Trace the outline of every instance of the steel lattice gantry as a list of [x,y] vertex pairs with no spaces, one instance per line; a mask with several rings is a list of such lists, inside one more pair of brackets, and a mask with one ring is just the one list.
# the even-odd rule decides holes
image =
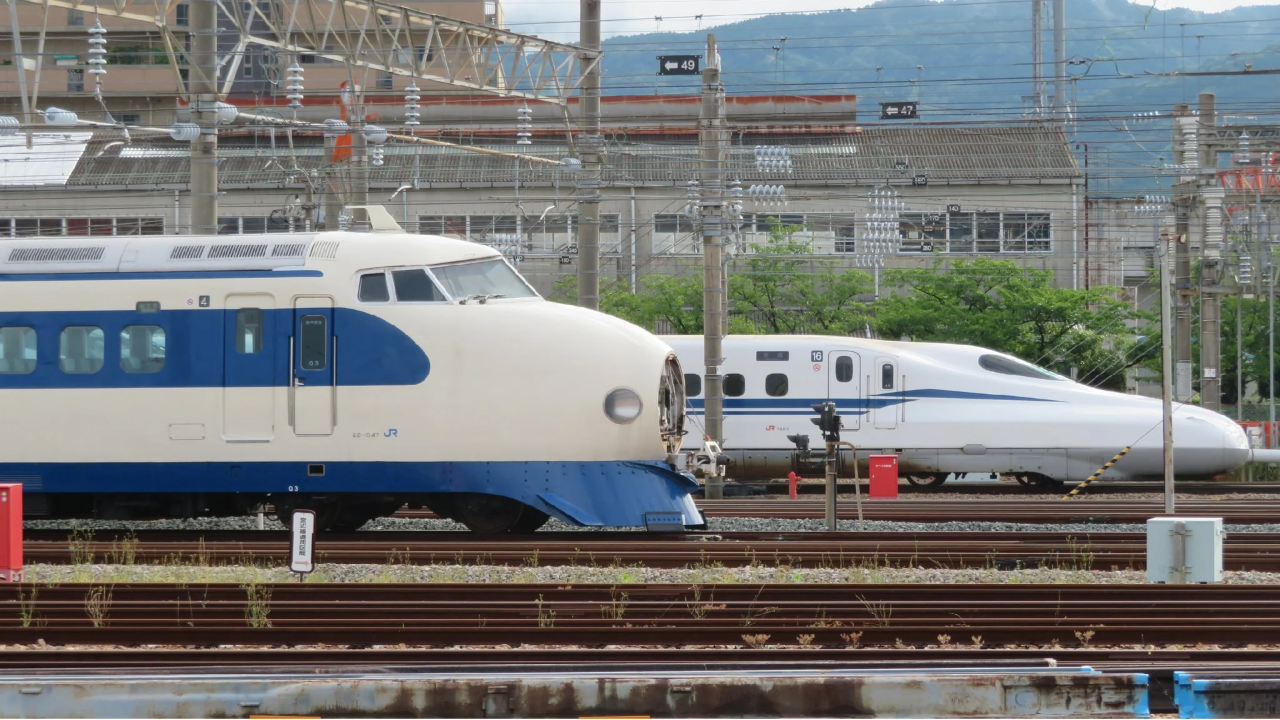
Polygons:
[[[581,60],[585,69],[599,62],[599,56],[579,48],[489,26],[465,22],[375,0],[274,0],[269,4],[217,1],[222,14],[231,20],[238,34],[236,49],[220,57],[221,96],[227,96],[247,46],[258,45],[280,54],[308,55],[346,65],[353,70],[375,71],[450,85],[457,88],[564,105],[579,83]],[[193,75],[198,72],[182,39],[169,28],[168,18],[179,0],[9,0],[18,3],[44,6],[46,16],[52,7],[80,10],[154,26],[164,41],[179,93],[185,91],[178,66],[190,67]]]

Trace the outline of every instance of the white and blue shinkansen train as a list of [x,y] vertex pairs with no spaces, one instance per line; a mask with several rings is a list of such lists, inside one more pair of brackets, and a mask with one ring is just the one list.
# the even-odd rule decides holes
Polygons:
[[237,514],[269,502],[286,523],[296,507],[316,509],[320,527],[349,530],[409,502],[483,532],[532,531],[551,517],[586,526],[645,526],[646,519],[695,526],[703,522],[690,496],[697,482],[672,466],[684,421],[683,376],[672,350],[655,336],[610,316],[545,301],[494,250],[469,242],[390,231],[230,236],[99,237],[17,240],[0,245],[0,482],[22,482],[28,516],[133,518]]
[[[864,468],[868,454],[897,453],[901,473],[917,484],[941,484],[950,473],[996,473],[1013,475],[1026,484],[1083,480],[1128,445],[1133,449],[1105,474],[1110,479],[1155,479],[1163,475],[1162,407],[1159,400],[1106,391],[1083,385],[1010,356],[974,346],[819,336],[730,336],[723,341],[724,453],[729,456],[728,476],[740,479],[785,477],[796,446],[786,436],[805,433],[816,450],[824,446],[811,405],[834,400],[842,420],[842,439],[855,445]],[[1175,471],[1180,478],[1207,478],[1231,472],[1251,460],[1277,462],[1280,451],[1251,451],[1241,426],[1221,414],[1190,405],[1175,404],[1174,420]],[[702,377],[704,342],[701,336],[666,336],[685,368],[692,426],[689,438],[700,438],[704,401]]]

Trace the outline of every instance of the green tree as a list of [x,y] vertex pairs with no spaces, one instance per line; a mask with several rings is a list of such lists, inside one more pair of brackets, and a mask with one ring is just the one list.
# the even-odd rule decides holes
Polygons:
[[[703,326],[703,285],[701,273],[680,276],[662,275],[649,275],[639,279],[637,293],[631,293],[625,282],[606,283],[601,287],[600,310],[652,331],[664,320],[675,334],[701,334]],[[577,276],[567,276],[557,283],[549,299],[569,304],[577,304]]]
[[875,325],[881,337],[970,344],[1003,351],[1068,376],[1074,367],[1080,381],[1102,387],[1123,389],[1125,371],[1158,353],[1159,334],[1145,331],[1152,318],[1116,298],[1112,288],[1077,290],[1052,287],[1053,271],[1023,268],[1012,262],[980,258],[971,262],[957,261],[944,273],[938,260],[931,268],[892,270],[886,273],[886,285],[905,292],[888,295],[876,304]]
[[730,331],[741,333],[787,334],[804,333],[848,335],[864,327],[869,317],[865,303],[861,299],[873,289],[870,277],[862,271],[841,269],[837,262],[814,259],[808,245],[793,238],[804,226],[782,226],[776,218],[770,218],[769,239],[765,244],[752,244],[753,254],[730,269],[729,281],[730,313]]

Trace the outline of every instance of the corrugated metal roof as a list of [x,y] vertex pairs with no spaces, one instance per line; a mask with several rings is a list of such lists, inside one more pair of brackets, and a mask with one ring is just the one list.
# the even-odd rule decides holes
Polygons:
[[[725,168],[745,183],[770,181],[798,184],[864,184],[925,174],[932,181],[969,182],[1029,181],[1081,177],[1061,130],[1039,126],[916,126],[868,127],[860,134],[824,133],[735,137]],[[479,186],[513,184],[515,167],[511,160],[442,146],[387,144],[384,166],[370,168],[371,184],[397,187],[416,178],[424,186]],[[295,138],[292,150],[278,137],[274,149],[265,138],[237,138],[220,144],[220,184],[227,186],[296,184],[298,171],[322,170],[327,166],[318,138]],[[109,148],[100,157],[94,144],[77,166],[69,185],[186,185],[189,165],[183,144],[164,142]],[[697,175],[697,141],[691,138],[629,136],[614,133],[608,137],[605,182],[615,185],[644,184],[682,184]],[[788,147],[793,166],[790,172],[755,169],[755,144]],[[533,186],[572,182],[572,176],[551,166],[523,163],[520,169],[520,183]],[[571,154],[566,144],[540,142],[521,151],[555,160]],[[514,143],[473,143],[479,146],[516,151]]]

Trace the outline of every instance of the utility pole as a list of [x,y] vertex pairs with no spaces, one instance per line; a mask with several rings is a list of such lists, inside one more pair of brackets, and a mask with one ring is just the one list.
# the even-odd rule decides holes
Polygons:
[[[1189,196],[1197,199],[1198,208],[1202,211],[1200,297],[1201,319],[1200,339],[1201,379],[1200,392],[1202,407],[1216,411],[1221,409],[1221,295],[1220,291],[1225,275],[1222,228],[1222,213],[1223,191],[1214,174],[1217,162],[1215,149],[1210,143],[1199,140],[1202,129],[1216,126],[1216,95],[1202,92],[1198,99],[1198,115],[1189,121],[1175,118],[1175,124],[1182,123],[1181,163],[1191,166]],[[1179,325],[1179,363],[1186,363],[1185,376],[1191,377],[1190,337],[1191,333],[1189,305],[1197,291],[1191,287],[1189,247],[1179,246],[1179,283],[1185,276],[1186,288],[1180,285],[1179,292],[1187,304],[1187,320]],[[1186,203],[1179,203],[1179,216],[1190,219],[1191,207]],[[1184,356],[1181,346],[1184,334],[1188,348]]]
[[192,143],[190,157],[191,195],[191,233],[195,235],[215,235],[217,231],[218,170],[217,161],[217,57],[218,29],[216,0],[192,0],[191,5],[192,64],[188,77],[193,122],[199,126],[200,134]]
[[602,147],[600,105],[600,93],[601,87],[599,58],[601,45],[601,0],[580,0],[580,45],[585,51],[578,60],[582,69],[580,92],[581,133],[579,143],[583,168],[577,183],[578,221],[578,306],[595,310],[599,309],[599,231],[602,167]]
[[1158,196],[1148,196],[1136,209],[1137,214],[1152,217],[1153,251],[1160,263],[1161,333],[1163,434],[1165,514],[1173,514],[1175,505],[1174,486],[1173,404],[1173,314],[1172,275],[1174,258],[1170,240],[1161,236],[1161,221],[1166,210],[1168,199]]
[[[1175,309],[1175,398],[1185,403],[1192,397],[1192,304],[1197,291],[1192,287],[1190,242],[1176,242],[1174,274],[1176,304]],[[1217,359],[1206,363],[1208,357],[1218,358],[1219,351],[1216,345],[1210,349],[1209,344],[1220,337],[1217,295],[1212,303],[1206,302],[1201,311],[1201,349],[1202,369],[1201,401],[1205,407],[1216,410],[1220,396]],[[1194,121],[1186,122],[1191,116],[1189,104],[1177,104],[1174,109],[1174,164],[1180,166],[1196,162],[1196,158],[1187,151],[1188,145],[1186,134],[1196,132]],[[1181,240],[1189,235],[1191,205],[1188,198],[1195,190],[1196,177],[1183,175],[1178,179],[1190,179],[1191,185],[1190,192],[1175,192],[1175,235]],[[1201,268],[1203,283],[1217,285],[1219,265],[1206,259]]]
[[[702,101],[699,125],[699,142],[701,201],[699,207],[703,239],[704,299],[704,338],[705,388],[704,419],[706,437],[718,444],[723,444],[723,385],[719,367],[722,363],[725,307],[723,252],[726,228],[724,206],[723,166],[728,137],[726,124],[724,88],[721,84],[721,70],[715,36],[709,33],[707,41],[706,63],[702,72]],[[705,493],[707,499],[723,497],[723,479],[718,475],[709,478]]]
[[1065,0],[1054,0],[1053,7],[1054,80],[1053,118],[1055,122],[1065,123],[1067,114],[1066,109],[1066,63],[1065,30],[1066,26],[1065,9],[1066,4]]
[[1172,379],[1173,373],[1173,358],[1170,338],[1173,322],[1173,301],[1171,269],[1172,260],[1171,249],[1167,240],[1161,239],[1159,230],[1160,215],[1156,214],[1153,222],[1157,253],[1164,246],[1161,262],[1162,354],[1162,382],[1164,477],[1165,514],[1175,513],[1174,457],[1172,405],[1173,397]]
[[1042,119],[1047,109],[1043,63],[1044,56],[1043,43],[1043,8],[1044,0],[1031,0],[1032,10],[1032,41],[1031,45],[1032,61],[1032,93],[1034,97],[1034,117]]

